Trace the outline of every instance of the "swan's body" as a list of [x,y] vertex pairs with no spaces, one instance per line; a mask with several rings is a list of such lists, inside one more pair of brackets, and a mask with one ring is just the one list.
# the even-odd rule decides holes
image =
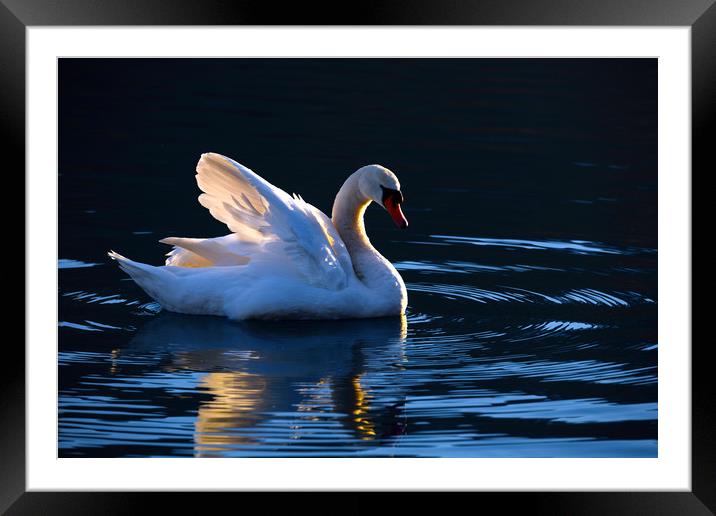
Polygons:
[[161,241],[174,246],[163,266],[153,266],[132,261],[114,252],[109,253],[141,288],[168,310],[183,313],[227,316],[233,319],[330,319],[376,317],[404,314],[407,302],[407,292],[403,281],[396,269],[371,245],[363,226],[363,213],[372,200],[384,205],[400,228],[408,225],[400,209],[401,198],[399,181],[389,170],[377,165],[364,166],[349,177],[336,196],[331,219],[310,204],[275,187],[247,168],[226,157],[216,154],[203,154],[197,166],[197,182],[203,193],[198,199],[217,220],[224,222],[233,233],[222,237],[206,239],[169,237]]

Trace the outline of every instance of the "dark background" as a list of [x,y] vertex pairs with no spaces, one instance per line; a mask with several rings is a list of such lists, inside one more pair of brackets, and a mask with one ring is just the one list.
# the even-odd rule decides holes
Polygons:
[[[110,236],[116,220],[140,230],[153,224],[157,239],[180,230],[183,236],[217,236],[226,229],[209,217],[195,200],[198,193],[192,173],[201,152],[221,152],[247,165],[287,192],[295,192],[329,214],[333,196],[346,176],[362,165],[378,162],[396,171],[404,187],[406,216],[426,233],[463,235],[477,228],[483,237],[560,238],[606,241],[616,244],[656,247],[656,145],[657,59],[377,59],[62,59],[59,68],[59,147],[60,257],[66,257],[89,231]],[[132,239],[113,239],[106,245],[153,264],[158,250]],[[106,217],[85,218],[84,210],[96,210],[99,201]],[[449,208],[450,222],[429,214]],[[98,248],[84,257],[97,260],[106,249]],[[378,211],[368,210],[369,231]],[[372,230],[385,228],[382,216]]]

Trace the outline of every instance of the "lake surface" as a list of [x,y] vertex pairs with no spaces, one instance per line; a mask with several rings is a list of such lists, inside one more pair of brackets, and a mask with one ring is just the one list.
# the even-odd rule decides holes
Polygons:
[[[212,60],[61,59],[59,67],[59,189],[58,452],[61,457],[195,456],[200,457],[657,457],[657,68],[656,59]],[[382,208],[371,206],[365,220],[371,241],[401,272],[409,293],[407,317],[333,322],[235,322],[215,317],[178,315],[164,311],[105,256],[110,248],[138,261],[160,265],[169,249],[156,241],[167,236],[214,237],[228,231],[198,204],[194,168],[202,152],[219,152],[240,161],[289,193],[295,192],[328,214],[342,180],[362,165],[379,162],[393,170],[401,181],[410,228],[399,232]]]

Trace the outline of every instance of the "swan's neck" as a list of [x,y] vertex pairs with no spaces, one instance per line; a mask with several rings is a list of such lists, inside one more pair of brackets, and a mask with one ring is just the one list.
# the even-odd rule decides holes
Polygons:
[[366,209],[372,200],[362,193],[359,187],[359,173],[354,173],[345,182],[336,196],[332,211],[332,221],[338,232],[351,253],[366,248],[372,248],[366,233],[363,218]]
[[345,182],[336,196],[332,212],[332,221],[348,250],[357,276],[367,285],[378,284],[385,279],[386,274],[392,275],[393,267],[371,244],[365,231],[364,218],[365,210],[372,201],[362,193],[359,187],[360,171],[350,176]]

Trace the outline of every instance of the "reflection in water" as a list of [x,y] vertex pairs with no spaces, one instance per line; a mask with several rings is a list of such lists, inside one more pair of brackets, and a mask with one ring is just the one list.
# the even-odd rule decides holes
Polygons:
[[363,388],[360,381],[360,376],[354,377],[352,383],[355,395],[355,408],[352,413],[354,417],[353,421],[355,422],[356,428],[359,432],[362,439],[369,440],[376,437],[375,426],[368,416],[370,407],[368,401],[367,394]]
[[201,379],[199,389],[204,390],[212,396],[212,400],[202,402],[198,410],[195,435],[195,456],[204,457],[213,456],[231,446],[250,444],[256,440],[241,434],[241,429],[253,424],[257,410],[261,408],[261,401],[266,388],[266,379],[258,375],[240,372],[211,372]]
[[394,432],[383,430],[381,436],[377,433],[382,428],[395,428],[395,403],[389,407],[371,406],[371,392],[361,381],[368,370],[394,366],[405,358],[403,346],[407,333],[406,317],[356,321],[267,323],[251,322],[239,323],[212,317],[190,317],[166,313],[142,327],[129,345],[133,353],[145,350],[163,353],[162,366],[163,371],[191,370],[207,372],[199,379],[198,390],[208,396],[198,405],[194,437],[195,456],[218,456],[256,444],[258,439],[249,431],[257,426],[276,425],[275,416],[296,412],[288,427],[294,440],[312,437],[328,414],[340,414],[338,422],[358,439],[367,440],[392,436]]

